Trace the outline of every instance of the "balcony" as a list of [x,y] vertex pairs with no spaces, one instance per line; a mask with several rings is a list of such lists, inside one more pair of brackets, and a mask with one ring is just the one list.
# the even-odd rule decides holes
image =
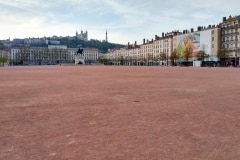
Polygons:
[[221,29],[235,29],[240,27],[240,25],[238,24],[234,24],[236,25],[233,25],[221,27]]
[[227,36],[234,35],[238,35],[240,33],[238,32],[233,32],[229,33],[222,33],[222,36]]
[[232,40],[223,40],[220,42],[225,43],[229,43],[238,42],[238,39],[234,39]]

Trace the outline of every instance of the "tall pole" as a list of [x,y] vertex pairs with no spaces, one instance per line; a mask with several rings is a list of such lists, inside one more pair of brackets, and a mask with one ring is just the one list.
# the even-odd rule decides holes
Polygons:
[[107,43],[108,41],[108,35],[107,34],[108,34],[106,29],[106,41]]
[[236,42],[235,49],[235,67],[237,67],[237,44]]

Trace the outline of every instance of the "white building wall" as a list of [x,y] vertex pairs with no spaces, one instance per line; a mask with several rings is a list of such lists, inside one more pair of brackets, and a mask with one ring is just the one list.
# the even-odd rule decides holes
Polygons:
[[[21,57],[20,54],[25,55],[28,57],[23,59],[26,64],[38,64],[41,62],[42,65],[47,64],[63,63],[73,63],[75,59],[75,55],[78,49],[79,48],[68,48],[65,46],[59,46],[51,45],[53,46],[48,46],[48,48],[44,47],[37,47],[21,48],[23,47],[16,48],[12,48],[11,51],[11,59],[16,62],[20,61],[19,57]],[[89,63],[95,63],[99,57],[99,54],[98,49],[92,48],[85,48],[84,51],[84,59]]]
[[200,48],[197,49],[205,51],[206,54],[212,55],[211,51],[212,39],[212,35],[211,37],[212,33],[210,29],[208,30],[201,31],[199,32],[200,34]]
[[65,45],[48,45],[48,49],[67,49],[67,46]]

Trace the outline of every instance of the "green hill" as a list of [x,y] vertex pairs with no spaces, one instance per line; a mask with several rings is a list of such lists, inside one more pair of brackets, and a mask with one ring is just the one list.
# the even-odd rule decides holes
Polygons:
[[92,40],[86,41],[80,40],[76,38],[75,39],[71,39],[71,40],[67,38],[61,38],[60,40],[60,44],[63,45],[67,45],[67,47],[72,48],[82,47],[83,48],[89,47],[92,48],[90,47],[96,48],[103,52],[105,52],[109,49],[120,48],[124,46],[124,45],[112,43],[104,41],[95,40],[91,39]]

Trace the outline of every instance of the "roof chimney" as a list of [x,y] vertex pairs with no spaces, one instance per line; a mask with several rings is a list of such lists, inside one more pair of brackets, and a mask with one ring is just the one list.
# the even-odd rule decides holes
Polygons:
[[223,22],[226,21],[226,17],[223,17]]
[[197,30],[200,31],[201,31],[202,26],[201,28],[201,26],[198,26]]

